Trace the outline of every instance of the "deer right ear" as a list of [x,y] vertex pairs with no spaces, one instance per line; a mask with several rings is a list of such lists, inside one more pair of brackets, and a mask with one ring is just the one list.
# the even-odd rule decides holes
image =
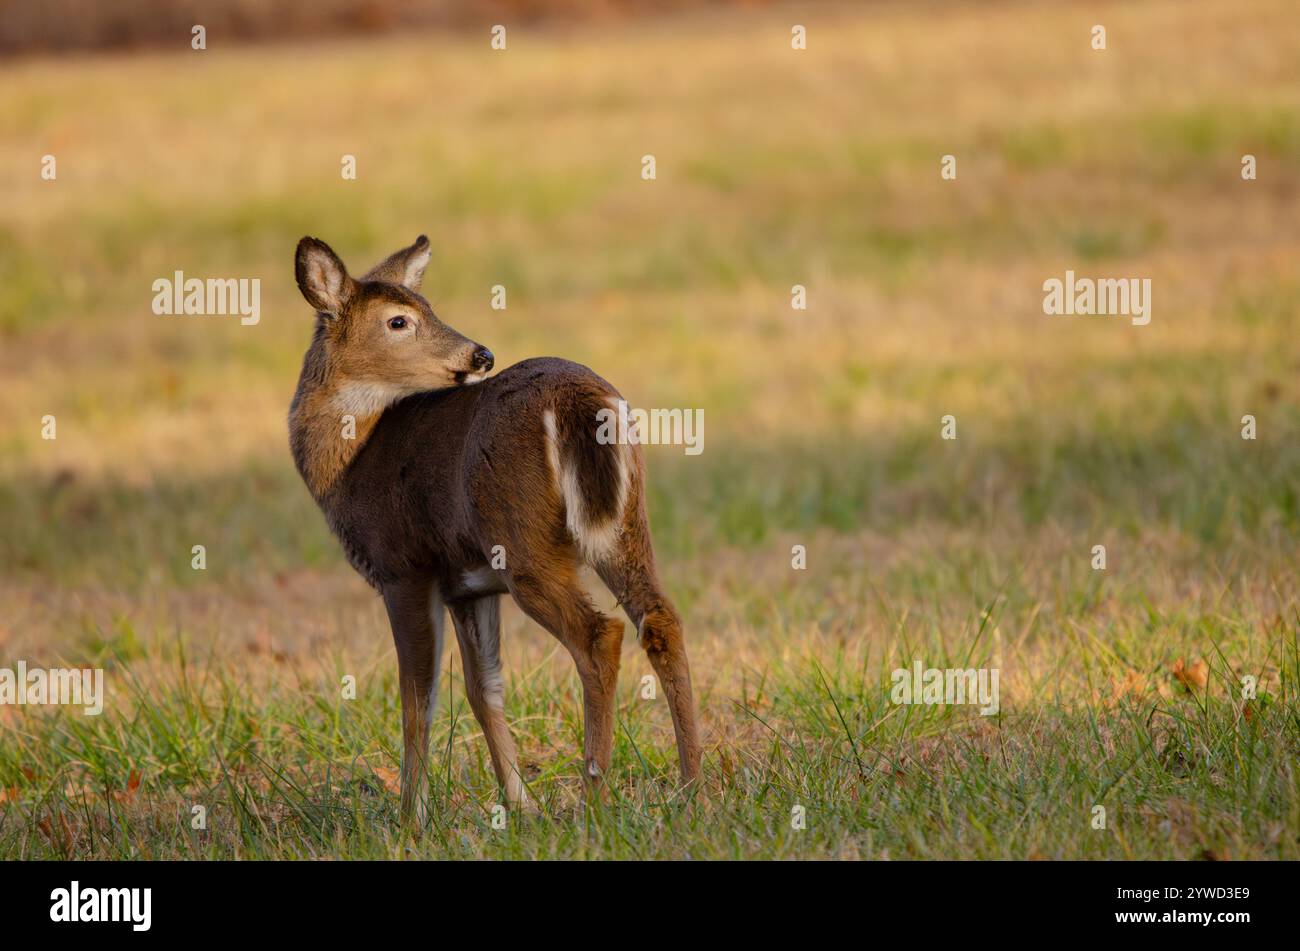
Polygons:
[[327,244],[313,237],[301,238],[297,248],[295,266],[296,281],[305,299],[319,311],[336,318],[351,295],[354,285],[342,262]]

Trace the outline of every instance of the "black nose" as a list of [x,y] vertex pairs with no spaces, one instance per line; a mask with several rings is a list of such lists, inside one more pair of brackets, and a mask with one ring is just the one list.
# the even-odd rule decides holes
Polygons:
[[491,370],[494,364],[494,357],[491,351],[484,347],[480,346],[475,351],[472,356],[472,365],[474,370],[485,372]]

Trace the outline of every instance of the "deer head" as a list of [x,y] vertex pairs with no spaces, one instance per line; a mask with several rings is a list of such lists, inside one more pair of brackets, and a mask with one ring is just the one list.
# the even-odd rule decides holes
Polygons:
[[296,248],[296,281],[306,300],[317,310],[319,324],[316,344],[324,348],[323,358],[337,402],[361,415],[378,411],[412,393],[478,382],[493,368],[493,353],[440,321],[419,291],[431,253],[428,237],[421,235],[410,247],[399,250],[357,280],[352,278],[339,258],[327,244],[313,237],[303,237]]

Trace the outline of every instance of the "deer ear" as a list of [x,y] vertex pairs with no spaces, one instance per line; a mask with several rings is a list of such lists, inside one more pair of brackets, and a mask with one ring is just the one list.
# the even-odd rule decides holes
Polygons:
[[412,245],[395,253],[376,266],[366,274],[363,281],[381,281],[404,286],[410,290],[419,292],[424,274],[431,257],[431,248],[427,236],[421,234]]
[[298,244],[295,263],[295,272],[297,283],[306,300],[319,311],[334,317],[338,316],[353,291],[354,284],[342,262],[327,244],[313,237],[304,237]]

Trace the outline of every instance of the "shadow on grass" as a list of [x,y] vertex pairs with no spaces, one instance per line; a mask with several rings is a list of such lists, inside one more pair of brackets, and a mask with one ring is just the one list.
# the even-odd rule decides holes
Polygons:
[[[957,441],[942,441],[937,431],[791,438],[774,445],[737,444],[715,437],[708,452],[691,458],[670,447],[649,447],[650,511],[658,548],[667,557],[688,557],[725,547],[754,548],[785,532],[870,530],[886,535],[920,522],[991,532],[1016,532],[1046,521],[1125,532],[1156,524],[1172,527],[1208,545],[1234,534],[1282,530],[1292,536],[1300,526],[1300,440],[1243,441],[1231,427],[1211,428],[1191,414],[1143,424],[1095,420],[1088,432],[1055,430],[1052,421],[1029,418],[998,427],[996,442],[963,433]],[[179,585],[339,564],[343,558],[289,461],[267,457],[228,472],[188,479],[161,477],[147,485],[88,480],[66,471],[52,476],[11,476],[0,484],[0,559],[18,580],[25,575],[62,582],[88,581],[129,586],[162,578]],[[195,544],[206,548],[207,571],[191,569]]]

